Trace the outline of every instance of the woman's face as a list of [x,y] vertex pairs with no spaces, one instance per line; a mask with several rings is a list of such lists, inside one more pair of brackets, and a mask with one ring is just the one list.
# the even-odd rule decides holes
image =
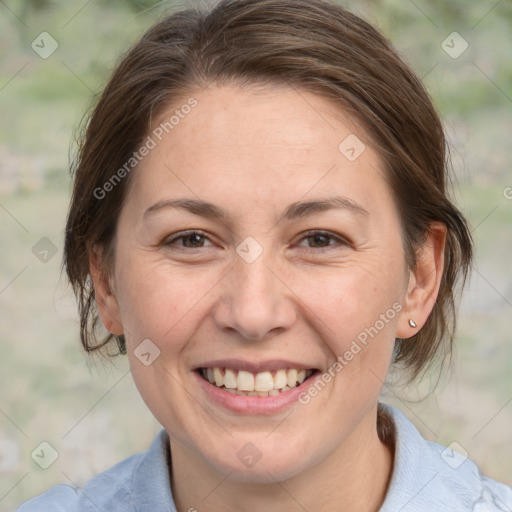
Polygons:
[[[365,134],[342,110],[319,96],[290,89],[259,91],[212,86],[193,95],[198,104],[158,142],[136,169],[119,219],[112,286],[113,294],[101,308],[104,320],[109,314],[125,334],[133,379],[149,408],[183,450],[215,469],[249,482],[288,478],[341,451],[355,450],[375,434],[376,403],[390,363],[395,336],[410,337],[402,304],[407,292],[408,280],[396,207],[383,176],[383,165]],[[254,385],[265,396],[237,395],[232,386],[248,390]],[[158,120],[167,120],[180,105],[176,105]],[[312,375],[297,388],[296,382],[305,376]],[[170,204],[179,199],[182,206]]]

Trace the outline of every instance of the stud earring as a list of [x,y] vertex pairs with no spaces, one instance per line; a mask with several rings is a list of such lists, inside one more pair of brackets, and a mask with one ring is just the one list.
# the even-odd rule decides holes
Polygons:
[[416,321],[415,323],[412,319],[409,319],[408,322],[410,326],[410,327],[415,328],[417,327]]

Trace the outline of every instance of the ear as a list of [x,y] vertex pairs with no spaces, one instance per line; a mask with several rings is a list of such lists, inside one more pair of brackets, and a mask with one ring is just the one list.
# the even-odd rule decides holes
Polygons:
[[115,335],[119,335],[123,334],[123,329],[120,316],[118,303],[115,295],[113,291],[107,274],[102,256],[102,250],[96,246],[89,252],[89,265],[90,273],[94,286],[96,303],[98,311],[104,326],[110,332]]
[[[429,226],[428,236],[424,244],[418,251],[416,268],[409,272],[409,278],[408,287],[397,329],[396,337],[409,338],[416,334],[426,322],[436,302],[444,269],[444,252],[447,229],[445,224],[440,222],[434,222]],[[408,320],[413,320],[418,326],[411,327]]]

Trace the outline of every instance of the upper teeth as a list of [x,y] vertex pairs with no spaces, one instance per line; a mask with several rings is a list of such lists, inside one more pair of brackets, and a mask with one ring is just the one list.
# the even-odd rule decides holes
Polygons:
[[282,390],[286,388],[290,389],[300,384],[308,377],[312,374],[312,370],[282,369],[273,372],[267,371],[258,373],[254,373],[242,370],[235,370],[227,368],[214,367],[201,370],[202,374],[211,383],[219,387],[223,386],[228,389],[235,389],[240,391],[253,392],[270,392],[273,390]]

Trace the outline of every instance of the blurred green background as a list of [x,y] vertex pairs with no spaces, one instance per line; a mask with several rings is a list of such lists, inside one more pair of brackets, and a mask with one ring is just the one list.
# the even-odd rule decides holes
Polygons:
[[[64,223],[70,193],[69,158],[75,152],[73,134],[122,52],[158,18],[172,9],[200,4],[196,2],[108,1],[0,0],[0,500],[0,511],[13,511],[17,504],[59,482],[80,486],[92,476],[137,451],[146,449],[160,427],[146,408],[133,385],[125,358],[117,358],[110,362],[84,355],[79,344],[75,301],[60,272]],[[470,220],[477,247],[476,266],[462,301],[453,372],[443,374],[435,391],[436,375],[410,387],[385,386],[382,400],[397,405],[429,439],[447,445],[455,441],[490,476],[512,485],[512,269],[510,256],[512,248],[512,156],[510,148],[512,129],[512,2],[505,0],[414,1],[385,0],[340,2],[374,23],[388,36],[425,83],[443,118],[450,141],[457,186],[454,191],[457,203]],[[59,457],[47,470],[39,468],[30,455],[43,440],[53,445]],[[467,50],[455,59],[443,49],[443,41],[455,31],[469,44]],[[59,47],[44,60],[33,49],[42,32],[48,32]]]

